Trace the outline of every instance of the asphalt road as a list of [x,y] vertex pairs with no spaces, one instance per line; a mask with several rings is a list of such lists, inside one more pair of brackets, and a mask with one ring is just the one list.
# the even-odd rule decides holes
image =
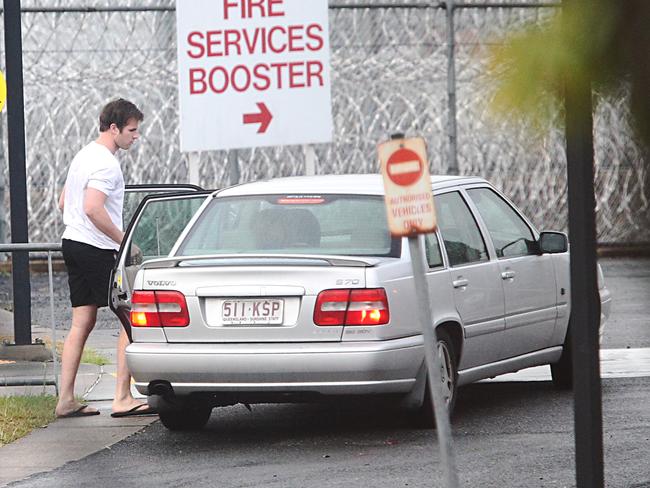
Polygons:
[[[252,414],[241,405],[215,410],[209,424],[203,431],[192,433],[169,432],[157,422],[137,435],[82,460],[10,486],[36,488],[93,486],[114,487],[362,487],[442,487],[438,448],[433,432],[414,429],[397,412],[374,410],[372,405],[338,410],[316,405],[253,406]],[[471,385],[462,390],[453,424],[454,444],[461,483],[465,487],[575,487],[572,393],[555,391],[549,382],[526,383],[486,383]],[[650,487],[650,469],[647,450],[650,440],[650,377],[603,381],[603,401],[606,487],[611,488]]]
[[[321,487],[444,487],[435,432],[412,428],[402,414],[370,404],[336,408],[320,405],[254,405],[252,414],[242,406],[215,409],[208,425],[203,431],[191,433],[169,432],[158,422],[112,447],[58,469],[11,485],[20,488],[97,486],[108,487]],[[523,382],[485,382],[461,388],[452,425],[460,480],[463,487],[574,487],[573,393],[556,391],[548,381]],[[650,488],[650,377],[603,379],[603,417],[606,487],[611,488]],[[611,320],[607,326],[603,346],[607,348],[650,348],[650,260],[606,260],[601,261],[614,298]]]

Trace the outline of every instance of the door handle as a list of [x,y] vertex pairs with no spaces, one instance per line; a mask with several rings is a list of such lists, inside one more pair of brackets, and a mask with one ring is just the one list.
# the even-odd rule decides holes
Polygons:
[[452,281],[452,284],[454,288],[463,288],[467,286],[469,282],[467,279],[463,278],[459,278],[457,279]]
[[501,273],[501,276],[503,280],[507,280],[512,279],[515,277],[516,273],[514,271],[508,270],[510,271],[505,271]]

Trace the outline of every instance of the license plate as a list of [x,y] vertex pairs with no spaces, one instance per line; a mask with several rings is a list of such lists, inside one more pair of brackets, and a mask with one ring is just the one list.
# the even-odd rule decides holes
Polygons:
[[283,316],[284,300],[280,299],[252,299],[248,300],[225,300],[222,305],[222,321],[223,325],[281,325],[283,321]]

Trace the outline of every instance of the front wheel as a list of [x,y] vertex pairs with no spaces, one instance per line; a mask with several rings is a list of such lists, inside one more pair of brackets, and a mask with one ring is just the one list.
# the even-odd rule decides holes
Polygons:
[[572,389],[573,383],[573,370],[572,349],[570,331],[571,324],[569,324],[569,328],[563,346],[563,351],[559,361],[550,365],[553,384],[557,389],[568,390]]
[[[457,368],[458,362],[451,338],[445,330],[437,330],[437,352],[441,370],[441,377],[443,398],[449,415],[451,416],[455,405],[457,393],[458,373]],[[432,399],[429,383],[427,378],[423,403],[417,411],[414,420],[416,426],[423,428],[435,428],[435,418],[433,410]]]

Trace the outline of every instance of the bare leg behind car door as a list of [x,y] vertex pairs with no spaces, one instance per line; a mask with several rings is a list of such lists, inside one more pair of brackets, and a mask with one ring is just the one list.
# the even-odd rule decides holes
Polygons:
[[131,376],[127,366],[125,350],[129,343],[129,339],[124,328],[121,327],[118,341],[117,354],[116,393],[112,405],[112,409],[113,413],[131,412],[135,415],[146,412],[153,413],[147,404],[144,404],[133,397],[131,391]]

